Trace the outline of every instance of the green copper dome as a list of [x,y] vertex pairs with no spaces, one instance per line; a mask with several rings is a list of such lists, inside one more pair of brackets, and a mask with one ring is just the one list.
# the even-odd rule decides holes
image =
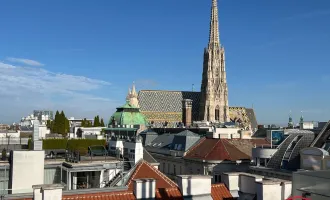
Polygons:
[[134,106],[129,103],[129,101],[125,101],[127,102],[122,106],[117,108],[117,111],[112,115],[110,119],[109,124],[112,124],[114,119],[116,123],[118,124],[116,125],[146,125],[147,123],[147,121],[145,117],[141,112],[140,114],[139,108]]

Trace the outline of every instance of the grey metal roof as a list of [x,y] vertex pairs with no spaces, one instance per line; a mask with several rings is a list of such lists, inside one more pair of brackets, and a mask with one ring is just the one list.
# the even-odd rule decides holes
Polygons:
[[139,134],[142,138],[143,139],[142,142],[143,145],[150,145],[154,139],[156,139],[158,137],[158,133],[155,132],[150,130],[145,130],[147,131],[140,132]]
[[165,133],[167,134],[160,135],[156,138],[153,140],[151,144],[145,146],[149,146],[155,148],[163,148],[170,149],[171,147],[172,142],[174,138],[174,136],[175,135],[171,134]]
[[154,158],[144,147],[143,152],[143,159],[149,163],[157,163],[157,160],[155,159]]
[[171,150],[186,151],[198,141],[199,141],[200,137],[199,135],[192,132],[188,130],[185,130],[175,135],[171,146]]
[[188,130],[185,130],[175,135],[176,136],[186,136],[197,137],[201,137],[199,135],[193,132]]

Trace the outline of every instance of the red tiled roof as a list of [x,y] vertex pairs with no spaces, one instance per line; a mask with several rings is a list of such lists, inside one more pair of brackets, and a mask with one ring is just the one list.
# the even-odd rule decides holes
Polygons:
[[132,191],[116,191],[112,192],[106,192],[100,193],[86,194],[68,195],[63,196],[62,199],[63,200],[135,200],[136,198],[133,193]]
[[225,185],[221,183],[222,184],[212,184],[211,191],[211,195],[213,200],[220,200],[229,199],[233,198],[231,194]]
[[154,199],[159,200],[184,200],[182,195],[179,189],[177,188],[159,188],[161,189],[157,189],[156,194],[156,198]]
[[212,160],[226,160],[233,161],[245,159],[250,159],[250,156],[245,153],[241,151],[235,146],[230,143],[227,139],[216,139],[206,138],[202,140],[191,149],[184,157],[184,158],[191,159]]
[[[123,191],[103,192],[87,194],[63,195],[62,199],[65,200],[135,200],[136,198],[133,192],[134,188],[133,179],[151,178],[156,179],[156,200],[183,200],[183,197],[176,183],[175,183],[157,169],[149,164],[149,163],[143,160],[137,164],[134,172],[130,178],[128,182],[128,190]],[[224,184],[213,184],[211,190],[211,195],[214,200],[224,200],[224,198],[228,198],[232,197],[230,193]],[[20,199],[23,200],[32,200],[30,199]]]
[[133,190],[134,186],[133,180],[135,179],[152,178],[156,180],[156,189],[163,188],[176,188],[178,187],[176,183],[174,182],[161,172],[153,166],[151,165],[147,162],[143,160],[138,163],[134,172],[130,178],[129,179],[127,185],[129,189],[129,190]]

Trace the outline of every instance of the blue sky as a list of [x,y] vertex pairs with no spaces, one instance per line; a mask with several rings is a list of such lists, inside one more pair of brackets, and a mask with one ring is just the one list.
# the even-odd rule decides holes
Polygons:
[[[202,68],[203,48],[207,46],[211,0],[126,0],[70,1],[66,0],[48,1],[37,0],[25,1],[12,0],[2,2],[0,8],[0,110],[0,122],[8,122],[17,121],[35,109],[62,109],[70,116],[79,117],[91,117],[98,113],[108,120],[116,106],[123,104],[129,86],[135,81],[138,89],[190,90],[193,83],[196,90],[200,90]],[[330,95],[327,91],[330,84],[330,71],[328,58],[330,42],[330,0],[279,0],[275,1],[255,0],[219,0],[220,39],[226,50],[226,63],[230,105],[251,107],[253,103],[259,123],[286,123],[291,109],[295,120],[299,121],[300,111],[304,111],[305,120],[329,120],[329,110],[328,102]]]

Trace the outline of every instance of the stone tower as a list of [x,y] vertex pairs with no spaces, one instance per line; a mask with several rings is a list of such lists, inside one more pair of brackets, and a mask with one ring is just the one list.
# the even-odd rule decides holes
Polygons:
[[127,101],[132,105],[138,108],[139,108],[138,97],[138,95],[135,88],[135,84],[133,83],[132,87],[132,91],[130,88],[128,94],[126,98]]
[[204,56],[203,69],[201,89],[201,97],[199,115],[200,120],[204,121],[219,122],[229,122],[228,91],[226,76],[225,65],[225,52],[224,47],[220,44],[219,33],[218,13],[217,0],[212,0],[212,4],[210,24],[209,39],[208,46],[204,50]]

